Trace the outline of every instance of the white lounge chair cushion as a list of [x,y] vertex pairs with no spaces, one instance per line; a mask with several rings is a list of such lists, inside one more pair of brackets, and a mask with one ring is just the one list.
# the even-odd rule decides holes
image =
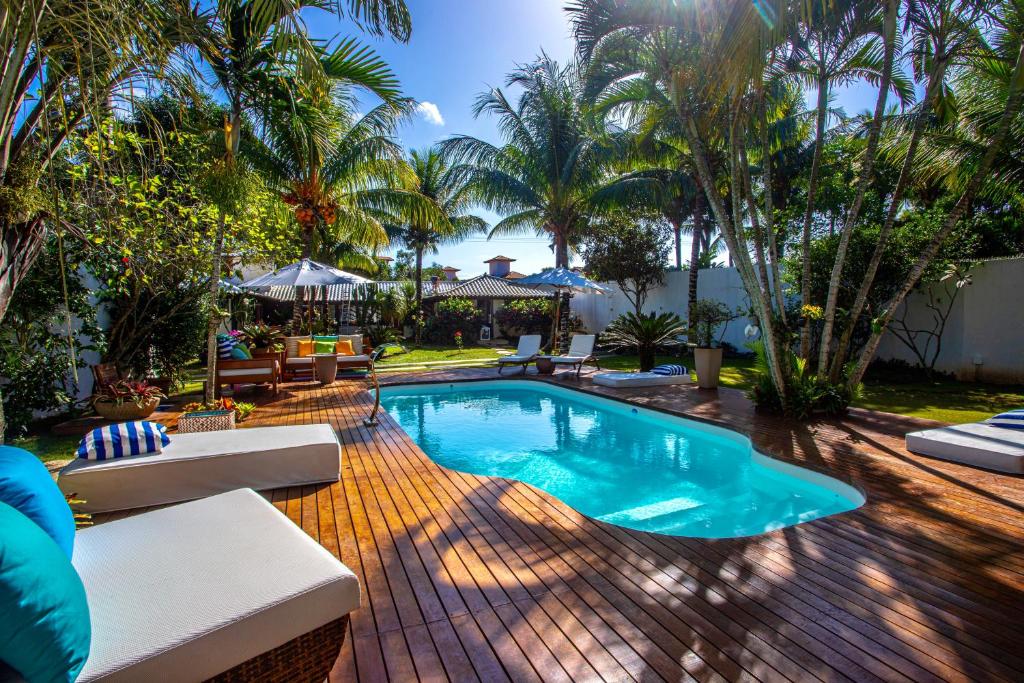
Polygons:
[[263,498],[247,488],[85,529],[78,532],[73,563],[86,588],[92,631],[90,655],[78,681],[200,681],[235,666],[347,614],[359,606],[359,582],[352,572]]
[[552,356],[548,357],[550,361],[556,364],[577,364],[583,362],[591,357],[589,356]]
[[218,370],[218,376],[222,377],[245,376],[259,376],[261,375],[272,376],[273,369],[269,368],[252,368],[248,369],[240,368],[238,369],[226,369]]
[[263,490],[306,484],[339,480],[341,448],[334,431],[329,424],[265,427],[170,435],[171,441],[160,454],[143,455],[104,461],[75,460],[60,471],[58,486],[66,493],[75,493],[77,498],[86,501],[79,506],[85,512],[103,512],[192,500],[240,488]]
[[498,359],[498,364],[509,363],[528,363],[534,360],[537,357],[532,355],[528,356],[514,355],[508,355],[510,356],[505,356]]
[[1024,431],[1003,428],[983,423],[969,423],[909,433],[905,436],[907,450],[923,455],[1009,473],[1024,474]]
[[659,375],[649,372],[609,372],[590,375],[593,383],[604,386],[621,388],[688,384],[693,381],[689,375],[677,375],[673,376]]
[[592,355],[596,339],[596,335],[591,335],[577,334],[572,336],[569,348],[563,357],[571,358],[580,357],[588,357]]

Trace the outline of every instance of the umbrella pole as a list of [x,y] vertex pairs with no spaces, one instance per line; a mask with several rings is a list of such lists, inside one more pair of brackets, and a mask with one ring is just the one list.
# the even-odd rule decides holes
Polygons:
[[552,355],[556,355],[558,351],[558,327],[560,316],[561,297],[559,292],[556,288],[555,292],[556,300],[555,313],[553,317],[552,331],[551,336],[550,352]]

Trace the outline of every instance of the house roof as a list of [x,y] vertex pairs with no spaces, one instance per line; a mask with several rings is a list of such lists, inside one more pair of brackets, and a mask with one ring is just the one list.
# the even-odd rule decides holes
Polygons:
[[487,260],[483,263],[500,262],[512,262],[516,260],[502,255],[499,255]]
[[[552,293],[516,284],[509,280],[484,274],[462,281],[439,280],[435,283],[428,280],[423,282],[423,299],[453,297],[505,299],[540,298],[550,297]],[[291,301],[294,296],[293,287],[277,286],[251,292],[257,296],[276,301]],[[344,284],[327,286],[327,299],[330,304],[353,300],[354,286]],[[403,287],[409,281],[379,281],[375,283],[383,291]],[[317,289],[317,301],[323,297]]]
[[460,269],[450,266],[446,266],[442,268],[442,271],[449,272],[449,271],[454,272],[458,272],[461,270]]

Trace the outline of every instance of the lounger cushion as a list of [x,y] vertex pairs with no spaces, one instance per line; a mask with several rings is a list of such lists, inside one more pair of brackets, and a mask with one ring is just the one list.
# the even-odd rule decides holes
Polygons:
[[287,367],[311,367],[313,363],[313,357],[295,357],[286,358],[285,363]]
[[71,510],[48,470],[36,456],[23,449],[11,446],[0,446],[0,503],[5,503],[19,511],[46,532],[70,559],[73,553],[75,533],[75,522]]
[[511,355],[509,356],[505,356],[498,359],[498,364],[507,363],[528,363],[534,360],[537,356],[529,356]]
[[272,376],[274,371],[270,368],[252,368],[248,369],[244,368],[238,368],[236,369],[228,369],[218,370],[218,376],[223,377],[248,376],[259,376],[261,375]]
[[587,360],[590,356],[549,356],[548,359],[555,364],[576,364],[581,363]]
[[192,500],[243,487],[263,490],[339,480],[341,449],[332,426],[325,424],[294,426],[264,427],[173,435],[172,441],[161,454],[102,461],[76,460],[61,470],[57,485],[65,492],[75,492],[84,502],[80,507],[85,512],[103,512]]
[[633,373],[621,372],[610,372],[608,373],[599,373],[591,376],[592,381],[596,384],[604,386],[621,388],[687,384],[692,383],[690,375],[660,375],[649,372],[637,372]]
[[354,574],[262,497],[249,489],[236,491],[100,525],[81,531],[74,563],[88,594],[93,635],[89,657],[78,681],[197,681],[206,679],[339,618],[359,607],[359,585]]
[[911,452],[942,459],[1009,473],[1024,474],[1024,430],[1007,429],[983,423],[970,423],[910,433],[906,435],[906,447]]

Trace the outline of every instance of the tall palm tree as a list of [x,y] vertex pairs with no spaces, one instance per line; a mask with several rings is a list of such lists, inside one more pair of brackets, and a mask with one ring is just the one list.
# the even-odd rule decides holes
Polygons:
[[408,156],[407,163],[412,173],[405,189],[422,197],[436,208],[434,215],[402,216],[400,221],[389,226],[388,233],[391,238],[414,252],[415,311],[422,312],[422,300],[423,256],[425,252],[436,253],[439,244],[455,243],[472,234],[486,231],[488,224],[483,218],[467,212],[473,202],[472,196],[459,173],[455,173],[436,147],[424,151],[412,150]]
[[[213,244],[210,290],[211,309],[207,346],[208,368],[206,400],[212,403],[216,376],[216,332],[220,323],[216,311],[226,221],[232,205],[244,200],[242,188],[238,182],[237,167],[245,115],[259,116],[270,106],[266,94],[282,92],[282,77],[290,71],[297,71],[306,79],[342,78],[367,89],[390,104],[400,100],[399,85],[387,65],[353,38],[343,41],[329,60],[322,59],[307,35],[300,13],[306,7],[327,7],[319,0],[219,0],[206,11],[179,0],[183,6],[181,14],[198,57],[212,72],[216,86],[227,101],[228,113],[223,123],[224,151],[214,192],[222,208]],[[360,0],[348,0],[334,5],[341,13],[347,7],[349,17],[374,34],[388,33],[400,40],[408,40],[412,26],[404,0],[380,0],[370,3]],[[333,76],[322,72],[326,62],[332,66]]]

